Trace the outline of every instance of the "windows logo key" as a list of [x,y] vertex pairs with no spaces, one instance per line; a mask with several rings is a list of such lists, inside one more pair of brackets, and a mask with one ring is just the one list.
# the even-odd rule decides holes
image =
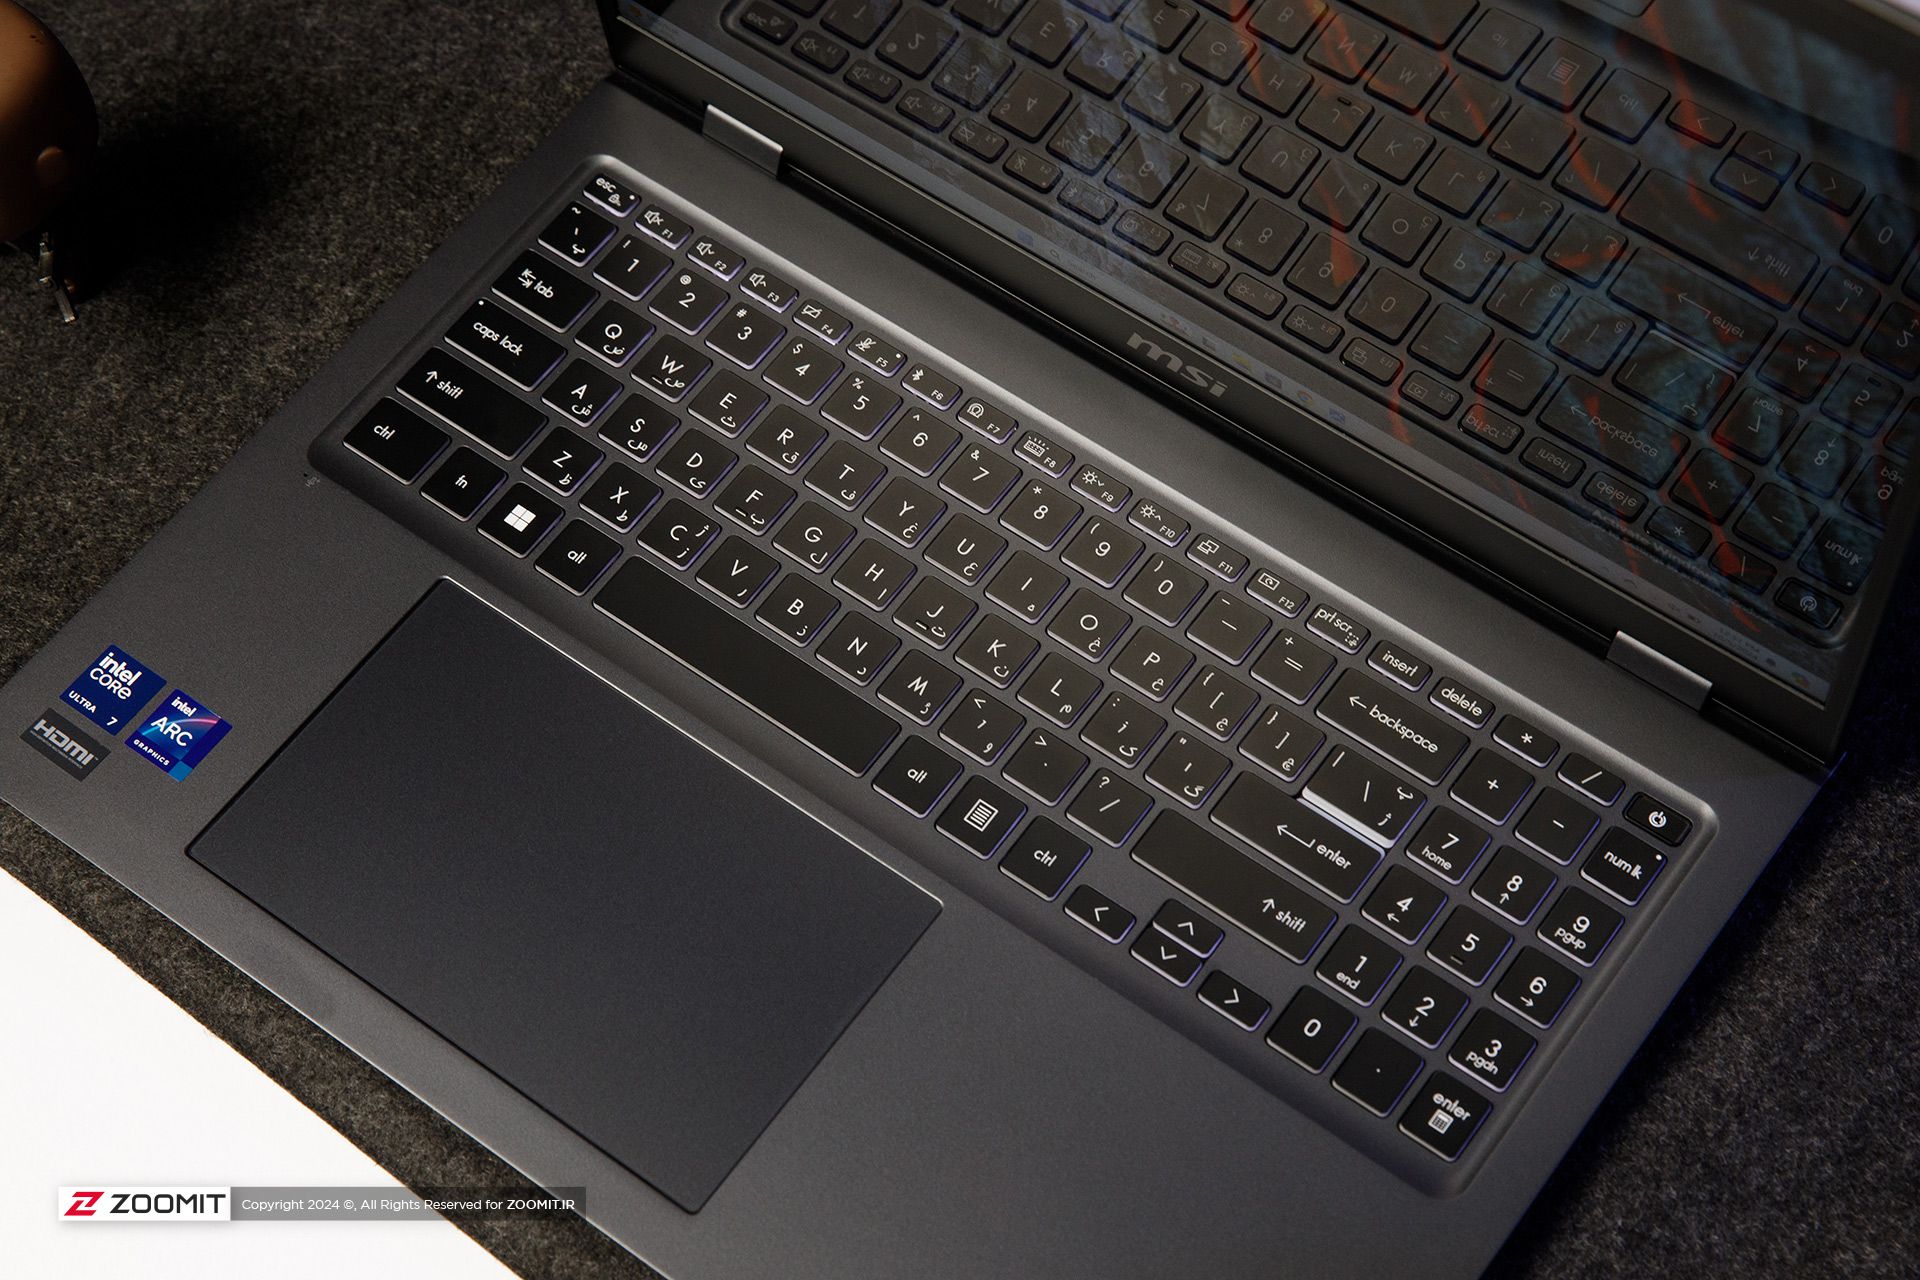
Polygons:
[[129,748],[165,771],[176,780],[186,778],[228,732],[231,724],[176,688],[156,709],[137,732],[128,738]]

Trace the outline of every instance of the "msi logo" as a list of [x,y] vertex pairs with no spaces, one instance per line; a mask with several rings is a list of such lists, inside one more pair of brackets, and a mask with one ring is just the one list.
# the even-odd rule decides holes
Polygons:
[[1136,332],[1129,336],[1128,347],[1141,354],[1147,361],[1158,363],[1172,376],[1213,397],[1220,397],[1227,391],[1227,384],[1196,363],[1185,360],[1173,352],[1166,350],[1150,339]]

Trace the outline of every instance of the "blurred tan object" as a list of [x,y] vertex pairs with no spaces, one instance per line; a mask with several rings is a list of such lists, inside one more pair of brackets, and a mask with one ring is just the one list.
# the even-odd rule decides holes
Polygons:
[[98,143],[98,121],[93,99],[76,64],[46,27],[10,0],[0,0],[0,240],[13,242],[37,259],[39,283],[53,292],[66,320],[75,319],[72,302],[78,285],[59,269],[55,225],[58,213],[90,169]]

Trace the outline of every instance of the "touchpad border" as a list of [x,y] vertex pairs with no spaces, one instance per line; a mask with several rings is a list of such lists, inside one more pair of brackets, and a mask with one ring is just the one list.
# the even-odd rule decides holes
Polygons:
[[190,856],[682,1208],[697,1213],[939,913],[939,901],[454,582],[435,585],[188,848]]

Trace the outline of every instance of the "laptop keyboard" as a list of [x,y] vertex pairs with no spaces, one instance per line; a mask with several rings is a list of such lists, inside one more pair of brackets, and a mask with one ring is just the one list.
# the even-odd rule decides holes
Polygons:
[[1831,643],[1869,571],[1920,434],[1920,268],[1908,270],[1920,223],[1905,194],[1875,193],[1861,178],[1705,108],[1595,51],[1476,0],[874,0],[744,0],[728,17],[733,30],[831,89],[1479,457],[1817,643]]
[[599,172],[564,195],[552,219],[344,431],[323,441],[356,491],[428,517],[427,531],[467,559],[533,565],[538,589],[613,618],[868,785],[869,802],[925,822],[925,845],[909,850],[992,903],[1044,903],[1051,944],[1124,986],[1127,968],[1152,980],[1135,995],[1198,1040],[1225,1028],[1254,1050],[1247,1068],[1284,1097],[1345,1097],[1329,1122],[1362,1139],[1376,1125],[1401,1163],[1459,1159],[1493,1116],[1517,1108],[1658,894],[1668,861],[1691,856],[1692,820],[1595,744],[1528,721],[1403,637],[1379,634],[1360,607],[1299,585],[1308,573],[1208,530],[1201,509],[1167,502],[1152,479],[1077,451],[1058,428],[976,390],[898,331],[838,310],[813,283],[704,229],[670,197]]

